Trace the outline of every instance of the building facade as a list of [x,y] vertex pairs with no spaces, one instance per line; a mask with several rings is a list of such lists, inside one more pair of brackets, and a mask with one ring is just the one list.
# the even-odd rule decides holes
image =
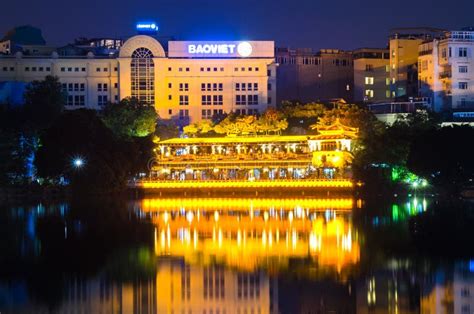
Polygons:
[[[0,82],[13,82],[19,84],[26,84],[34,80],[42,80],[49,74],[58,77],[67,96],[66,109],[86,108],[100,110],[109,102],[117,102],[126,97],[135,97],[141,101],[154,105],[160,117],[164,119],[175,119],[180,125],[203,119],[208,119],[217,114],[233,112],[240,114],[256,114],[276,105],[276,66],[274,60],[274,43],[270,41],[229,42],[208,42],[168,41],[166,50],[158,40],[151,36],[137,35],[129,39],[121,46],[118,54],[96,56],[91,51],[84,56],[65,56],[54,52],[47,56],[27,56],[20,52],[0,57]],[[3,96],[2,103],[11,101],[7,91],[0,91]]]
[[353,51],[354,65],[354,101],[359,102],[381,102],[389,100],[391,98],[390,85],[390,65],[389,50],[378,48],[373,49],[369,48],[364,48]]
[[391,94],[392,98],[399,100],[407,100],[418,96],[418,48],[420,44],[429,39],[436,38],[441,30],[429,28],[405,28],[392,31],[389,41],[390,59],[390,68]]
[[419,90],[420,96],[429,98],[433,109],[438,112],[443,111],[472,111],[474,108],[474,61],[473,57],[474,47],[474,31],[453,31],[451,32],[446,32],[442,38],[432,40],[422,43],[419,47],[419,56],[418,60],[419,68]]
[[277,103],[284,101],[298,101],[303,103],[321,101],[326,101],[337,98],[342,98],[348,101],[352,101],[353,95],[353,61],[351,52],[335,49],[325,49],[315,52],[311,49],[307,48],[294,49],[286,48],[276,48],[276,55],[278,84],[277,89]]

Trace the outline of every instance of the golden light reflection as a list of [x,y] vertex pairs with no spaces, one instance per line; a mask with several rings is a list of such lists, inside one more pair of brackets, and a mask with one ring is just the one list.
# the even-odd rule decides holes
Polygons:
[[[354,231],[351,218],[352,199],[292,199],[254,199],[156,199],[142,201],[142,210],[150,216],[161,236],[155,238],[155,254],[182,257],[189,263],[202,263],[206,264],[219,263],[240,269],[251,270],[267,265],[276,264],[283,268],[287,266],[291,258],[310,258],[319,265],[334,267],[338,272],[348,265],[357,264],[361,255],[357,235]],[[199,210],[200,220],[189,218],[197,215]]]

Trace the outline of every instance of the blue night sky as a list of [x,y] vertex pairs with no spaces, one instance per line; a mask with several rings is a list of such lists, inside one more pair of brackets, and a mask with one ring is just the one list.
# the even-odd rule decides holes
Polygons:
[[211,39],[215,40],[226,39],[275,40],[278,46],[351,49],[361,47],[385,47],[388,33],[391,28],[413,26],[429,26],[450,29],[458,29],[465,26],[474,26],[474,0],[458,0],[454,1],[438,0],[361,0],[357,1],[339,0],[322,1],[318,0],[176,0],[135,1],[117,0],[87,0],[75,1],[53,0],[4,1],[0,18],[0,35],[15,26],[28,24],[41,28],[48,44],[55,45],[67,44],[77,37],[123,37],[135,34],[134,23],[144,19],[151,19],[158,22],[163,36],[173,36],[177,39]]

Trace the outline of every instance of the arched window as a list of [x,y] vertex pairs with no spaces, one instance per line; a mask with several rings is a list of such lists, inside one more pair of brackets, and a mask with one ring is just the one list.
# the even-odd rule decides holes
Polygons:
[[137,98],[138,100],[147,104],[154,105],[154,101],[155,99],[154,94],[155,90],[154,77],[154,67],[153,56],[152,52],[148,49],[144,48],[139,48],[134,51],[132,55],[131,68],[131,96]]

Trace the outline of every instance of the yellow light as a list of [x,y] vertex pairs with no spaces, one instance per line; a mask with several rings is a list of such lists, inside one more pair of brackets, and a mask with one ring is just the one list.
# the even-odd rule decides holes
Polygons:
[[189,223],[192,223],[194,216],[193,212],[189,211],[188,213],[187,211],[186,218]]
[[219,218],[219,214],[218,211],[215,211],[214,214],[214,218],[215,222],[218,222]]
[[268,212],[264,212],[263,218],[264,216],[264,221],[268,221],[269,216]]

